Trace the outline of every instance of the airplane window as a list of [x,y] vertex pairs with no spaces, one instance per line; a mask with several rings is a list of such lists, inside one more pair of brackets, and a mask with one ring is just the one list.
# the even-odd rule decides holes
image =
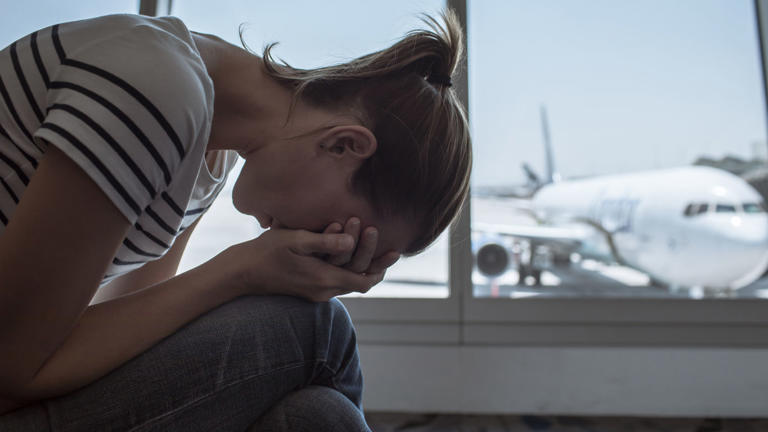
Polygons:
[[684,214],[685,216],[690,217],[694,215],[695,215],[697,205],[693,204],[689,204],[685,207]]
[[717,204],[716,207],[716,213],[735,213],[736,211],[736,206],[731,204]]
[[760,204],[756,203],[745,203],[744,202],[743,207],[745,213],[763,213],[764,209]]
[[701,204],[700,204],[697,210],[697,215],[703,214],[708,212],[709,210],[709,204],[705,203]]

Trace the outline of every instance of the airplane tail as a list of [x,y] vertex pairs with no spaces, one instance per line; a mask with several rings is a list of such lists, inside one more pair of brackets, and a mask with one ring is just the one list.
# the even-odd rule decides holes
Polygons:
[[546,109],[545,105],[541,105],[541,111],[542,131],[545,150],[546,171],[546,180],[545,184],[558,182],[562,179],[559,173],[555,168],[553,151],[551,143],[550,133]]

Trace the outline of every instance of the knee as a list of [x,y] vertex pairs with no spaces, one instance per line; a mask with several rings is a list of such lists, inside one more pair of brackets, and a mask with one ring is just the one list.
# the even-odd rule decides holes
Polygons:
[[288,320],[294,323],[310,324],[322,328],[332,328],[338,333],[348,333],[354,338],[354,328],[348,312],[342,302],[335,298],[327,302],[314,303],[300,298],[288,296],[244,296],[225,304],[214,310],[210,314],[216,317],[215,321],[223,321],[229,324],[229,327],[248,327],[262,323],[268,323],[272,325],[278,325],[281,320]]
[[330,326],[334,338],[340,339],[356,345],[356,335],[353,323],[346,308],[340,300],[333,298],[327,302],[317,304],[319,308],[319,318],[318,323]]
[[350,317],[344,305],[335,298],[328,302],[316,303],[299,298],[287,296],[244,296],[225,304],[210,312],[208,317],[202,321],[201,325],[207,326],[211,332],[224,333],[231,337],[237,338],[239,342],[246,342],[253,337],[265,343],[275,342],[283,346],[289,341],[306,353],[310,351],[326,358],[330,351],[349,350],[356,346],[356,334]]
[[266,362],[271,364],[292,365],[303,364],[304,385],[315,384],[334,388],[357,406],[361,406],[363,380],[360,365],[355,331],[349,315],[343,304],[337,299],[322,303],[314,303],[298,298],[283,296],[247,296],[228,303],[213,311],[203,332],[221,340],[221,348],[226,354],[223,360],[236,375],[240,369],[245,373],[255,364]]
[[276,404],[251,427],[250,431],[272,432],[285,431],[299,432],[308,431],[323,431],[356,432],[370,431],[365,421],[363,414],[349,399],[339,392],[331,388],[323,386],[308,386],[286,396]]

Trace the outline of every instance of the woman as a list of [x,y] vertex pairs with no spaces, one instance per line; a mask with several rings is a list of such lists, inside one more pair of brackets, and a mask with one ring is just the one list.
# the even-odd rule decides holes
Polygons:
[[[462,34],[453,13],[444,13],[442,25],[428,17],[429,30],[412,32],[390,48],[335,66],[303,71],[274,61],[269,45],[261,57],[209,35],[190,32],[178,18],[113,15],[52,26],[29,35],[0,52],[0,341],[0,428],[72,430],[240,430],[252,425],[259,430],[324,430],[332,417],[342,430],[367,430],[361,415],[362,378],[352,324],[336,295],[370,290],[399,256],[420,253],[452,222],[468,192],[471,148],[464,111],[451,88],[450,77],[459,60]],[[255,239],[233,246],[196,268],[175,276],[180,256],[196,223],[219,192],[238,153],[246,162],[233,190],[234,207],[271,229]]]

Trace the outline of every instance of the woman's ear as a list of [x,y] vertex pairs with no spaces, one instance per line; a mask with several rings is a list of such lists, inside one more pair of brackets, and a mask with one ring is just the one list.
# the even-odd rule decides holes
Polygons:
[[351,158],[355,160],[361,160],[369,158],[375,153],[377,146],[377,142],[374,136],[368,128],[358,125],[345,125],[332,128],[324,137],[319,144],[320,148],[324,153],[337,158]]

